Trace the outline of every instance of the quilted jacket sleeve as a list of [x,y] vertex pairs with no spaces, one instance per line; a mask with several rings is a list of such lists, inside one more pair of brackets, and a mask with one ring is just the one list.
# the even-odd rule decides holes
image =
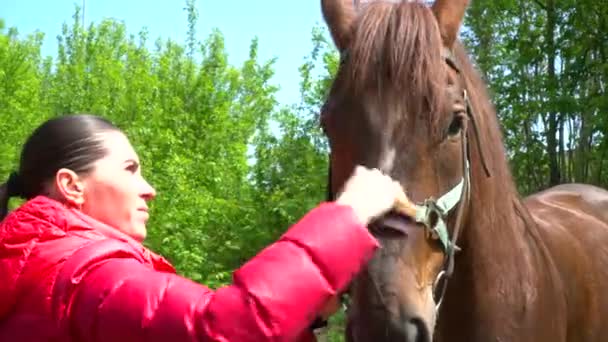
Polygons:
[[344,288],[378,246],[377,242],[357,220],[350,208],[330,203],[325,203],[314,209],[292,227],[276,242],[266,248],[233,274],[233,284],[214,291],[175,274],[157,271],[145,266],[137,257],[120,246],[118,241],[98,242],[96,248],[84,248],[67,261],[57,280],[54,295],[55,306],[59,321],[79,340],[88,341],[291,341],[302,340],[304,332],[324,303],[333,295]]

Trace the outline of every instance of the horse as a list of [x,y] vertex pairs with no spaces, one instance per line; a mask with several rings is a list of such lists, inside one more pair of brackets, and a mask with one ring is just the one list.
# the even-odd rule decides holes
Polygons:
[[498,117],[482,75],[458,37],[468,0],[437,0],[431,5],[415,1],[370,2],[357,5],[351,0],[321,0],[322,15],[340,56],[340,63],[320,110],[319,121],[329,143],[328,197],[335,197],[357,164],[379,169],[402,184],[415,209],[409,216],[395,209],[368,225],[382,246],[367,265],[355,276],[349,288],[350,302],[347,312],[346,341],[360,341],[480,341],[608,341],[608,256],[608,192],[598,187],[582,184],[561,184],[525,197],[519,193],[511,173]]

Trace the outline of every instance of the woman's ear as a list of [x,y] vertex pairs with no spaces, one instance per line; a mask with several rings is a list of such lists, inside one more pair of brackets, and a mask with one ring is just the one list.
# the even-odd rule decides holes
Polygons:
[[58,195],[69,204],[79,208],[81,208],[84,203],[84,181],[73,171],[67,168],[63,168],[58,170],[55,177],[55,188]]

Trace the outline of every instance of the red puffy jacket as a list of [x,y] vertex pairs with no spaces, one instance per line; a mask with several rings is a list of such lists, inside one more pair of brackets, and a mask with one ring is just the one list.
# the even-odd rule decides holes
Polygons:
[[377,242],[357,220],[349,207],[326,202],[314,209],[292,227],[275,243],[266,248],[234,273],[233,284],[214,291],[177,275],[169,263],[129,237],[75,210],[68,209],[56,201],[40,196],[29,201],[9,215],[0,225],[0,341],[133,341],[294,341],[304,339],[309,324],[326,301],[346,286],[378,246]]

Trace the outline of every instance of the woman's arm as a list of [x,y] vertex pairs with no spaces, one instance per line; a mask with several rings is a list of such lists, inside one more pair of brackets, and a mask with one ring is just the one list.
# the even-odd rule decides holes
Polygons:
[[346,286],[360,269],[371,257],[378,245],[350,207],[325,202],[310,212],[289,230],[276,242],[266,248],[233,274],[233,284],[213,291],[194,282],[171,273],[156,271],[147,266],[118,241],[104,241],[84,248],[67,261],[57,280],[54,293],[55,308],[59,320],[79,339],[87,341],[293,341],[300,338],[326,302]]

